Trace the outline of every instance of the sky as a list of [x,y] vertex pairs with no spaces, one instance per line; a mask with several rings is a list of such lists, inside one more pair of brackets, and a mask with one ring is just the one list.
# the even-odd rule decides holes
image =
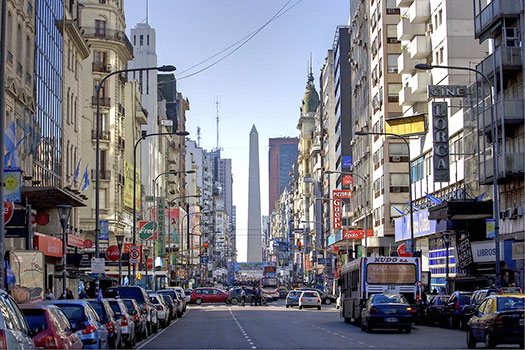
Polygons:
[[[233,188],[233,203],[237,208],[237,241],[238,261],[246,261],[249,135],[252,125],[256,125],[259,135],[259,146],[261,193],[261,215],[268,215],[268,139],[276,137],[298,137],[298,131],[296,127],[300,114],[299,108],[305,91],[310,55],[317,89],[319,73],[325,61],[327,50],[332,47],[336,26],[348,24],[349,0],[149,0],[148,11],[148,24],[156,30],[158,65],[171,64],[176,66],[177,88],[190,102],[186,127],[191,139],[197,140],[197,127],[201,128],[201,147],[210,150],[217,146],[216,101],[219,100],[219,144],[222,158],[232,158]],[[270,23],[247,43],[231,55],[209,69],[185,79],[181,78],[220,59],[230,50],[205,63],[185,73],[178,73],[216,54],[261,27],[286,5],[285,10],[297,3],[297,5]],[[125,7],[127,34],[137,24],[146,22],[146,0],[126,0]]]

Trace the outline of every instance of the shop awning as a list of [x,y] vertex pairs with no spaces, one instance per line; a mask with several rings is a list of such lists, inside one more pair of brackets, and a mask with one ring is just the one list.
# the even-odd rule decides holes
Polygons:
[[73,193],[64,190],[58,187],[22,187],[21,192],[24,204],[26,199],[34,207],[41,209],[50,209],[55,208],[59,205],[70,205],[73,207],[81,207],[86,206],[81,198]]
[[445,201],[428,209],[429,213],[429,220],[471,220],[492,218],[492,201],[461,200],[455,200],[451,201]]

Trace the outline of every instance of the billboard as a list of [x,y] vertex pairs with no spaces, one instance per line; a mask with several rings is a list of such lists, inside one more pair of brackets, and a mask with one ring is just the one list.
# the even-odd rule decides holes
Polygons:
[[333,206],[333,229],[342,229],[342,199],[352,198],[352,190],[333,190],[332,192],[333,202],[332,200]]
[[[130,209],[134,208],[133,207],[133,180],[134,176],[133,169],[133,164],[125,160],[124,163],[124,206]],[[140,212],[141,206],[141,182],[140,169],[136,169],[136,181],[135,186],[136,206],[136,210]]]
[[9,291],[18,304],[23,304],[43,300],[44,292],[44,254],[40,251],[10,251],[9,256],[10,257],[9,261],[15,280],[14,287]]

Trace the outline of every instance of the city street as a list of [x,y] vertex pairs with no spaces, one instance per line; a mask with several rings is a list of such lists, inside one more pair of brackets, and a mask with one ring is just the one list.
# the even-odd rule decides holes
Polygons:
[[[324,306],[321,311],[312,309],[302,310],[284,308],[284,302],[280,302],[261,307],[218,305],[191,306],[185,316],[154,337],[137,345],[137,349],[159,349],[163,348],[180,349],[298,349],[381,349],[385,348],[398,349],[461,349],[466,348],[464,332],[436,327],[415,326],[410,334],[398,333],[394,331],[374,331],[371,335],[361,331],[359,327],[342,322],[338,311],[332,306]],[[483,347],[482,343],[477,347]]]

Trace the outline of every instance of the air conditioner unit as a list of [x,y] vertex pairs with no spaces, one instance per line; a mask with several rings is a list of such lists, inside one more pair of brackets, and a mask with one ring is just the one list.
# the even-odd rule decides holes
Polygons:
[[392,156],[392,162],[400,162],[401,160],[401,156],[397,155],[393,155],[395,156]]
[[391,192],[395,193],[399,193],[401,192],[401,188],[398,186],[395,186],[391,187],[392,191]]
[[507,211],[507,218],[512,219],[516,219],[517,217],[517,208],[508,208]]

